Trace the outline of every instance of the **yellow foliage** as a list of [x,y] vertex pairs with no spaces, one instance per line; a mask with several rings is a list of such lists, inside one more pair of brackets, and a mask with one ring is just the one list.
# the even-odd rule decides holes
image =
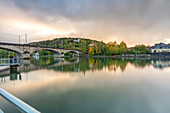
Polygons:
[[94,55],[95,54],[94,50],[94,46],[90,46],[89,49],[89,53],[90,55]]

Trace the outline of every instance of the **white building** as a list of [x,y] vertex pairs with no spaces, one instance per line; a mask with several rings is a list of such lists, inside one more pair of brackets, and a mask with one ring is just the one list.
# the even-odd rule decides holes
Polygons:
[[155,44],[155,45],[149,48],[150,49],[152,53],[162,53],[163,52],[170,53],[170,45],[162,43],[158,43],[160,44]]

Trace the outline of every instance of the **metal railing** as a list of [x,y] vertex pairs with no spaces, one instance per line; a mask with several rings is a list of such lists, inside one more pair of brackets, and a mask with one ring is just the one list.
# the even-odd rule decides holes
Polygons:
[[1,58],[0,61],[0,66],[7,66],[16,65],[20,65],[20,59],[16,58]]
[[5,113],[1,110],[0,108],[0,113]]
[[0,88],[0,95],[10,102],[11,103],[15,105],[19,110],[19,111],[27,113],[41,113],[38,111],[34,108],[24,102],[11,94],[4,90],[5,89]]

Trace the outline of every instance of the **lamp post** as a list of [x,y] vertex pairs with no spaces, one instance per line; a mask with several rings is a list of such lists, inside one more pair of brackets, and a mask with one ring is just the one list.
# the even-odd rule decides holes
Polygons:
[[25,32],[25,44],[27,44],[27,34]]
[[20,43],[20,34],[19,36],[19,45]]

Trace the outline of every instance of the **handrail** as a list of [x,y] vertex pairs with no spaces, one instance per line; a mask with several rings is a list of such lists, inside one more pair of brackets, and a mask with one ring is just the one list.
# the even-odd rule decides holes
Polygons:
[[19,110],[20,110],[27,113],[41,113],[34,108],[24,102],[11,94],[4,90],[5,89],[0,88],[0,95],[5,98],[5,99],[9,101],[19,108]]
[[4,66],[5,65],[20,65],[20,59],[16,58],[1,58],[0,61],[0,65]]
[[1,110],[0,108],[0,113],[5,113]]

